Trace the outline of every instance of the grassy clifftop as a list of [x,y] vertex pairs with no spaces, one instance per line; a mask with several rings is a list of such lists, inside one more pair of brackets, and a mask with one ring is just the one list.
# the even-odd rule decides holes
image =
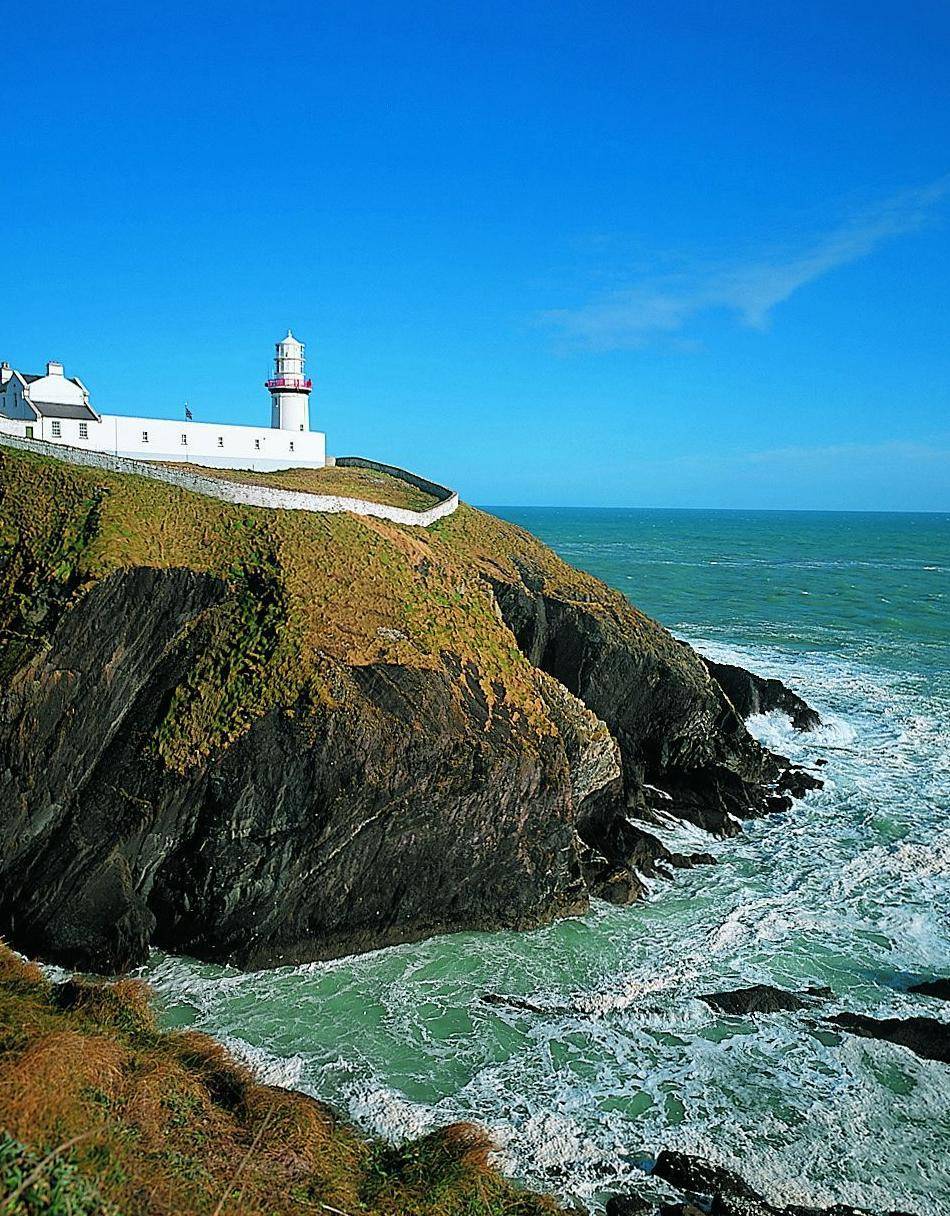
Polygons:
[[527,927],[586,909],[590,893],[629,903],[644,892],[640,878],[664,849],[629,817],[649,817],[656,802],[712,832],[733,833],[740,817],[788,805],[782,791],[803,788],[803,779],[757,746],[699,657],[598,580],[572,569],[530,534],[465,505],[426,529],[346,514],[314,514],[238,506],[144,478],[86,469],[20,452],[0,455],[0,789],[9,811],[0,820],[0,925],[18,948],[73,965],[114,970],[141,960],[151,943],[252,966],[352,952],[462,928]]
[[[30,649],[42,646],[57,613],[110,573],[127,568],[189,569],[225,579],[232,592],[209,650],[173,709],[162,742],[169,762],[180,766],[237,735],[249,720],[276,706],[332,698],[327,682],[327,661],[356,665],[386,662],[435,669],[447,651],[479,667],[485,694],[493,703],[500,695],[534,719],[545,718],[532,670],[504,629],[464,550],[464,524],[425,530],[347,514],[319,515],[237,506],[139,477],[105,473],[19,452],[0,454],[0,612],[0,669],[11,670]],[[363,470],[342,470],[349,477]]]
[[[294,468],[263,473],[240,469],[218,468],[189,464],[186,469],[203,475],[242,484],[261,485],[270,488],[356,498],[391,506],[418,511],[426,510],[437,503],[435,496],[398,477],[378,470],[355,467],[329,466],[322,468]],[[180,468],[181,464],[172,464],[168,467]]]
[[[190,569],[225,579],[233,593],[219,620],[212,644],[173,706],[160,743],[170,765],[183,767],[237,736],[252,719],[277,706],[333,700],[327,677],[327,661],[356,665],[387,663],[434,669],[448,652],[476,668],[489,707],[501,700],[543,730],[547,717],[534,670],[501,622],[485,578],[519,580],[525,575],[551,592],[618,619],[656,645],[666,635],[615,592],[565,564],[527,532],[465,505],[426,530],[365,517],[278,511],[229,504],[144,478],[79,467],[30,454],[8,451],[0,454],[0,614],[0,671],[9,671],[46,637],[59,612],[100,579],[126,568]],[[349,479],[383,476],[356,469],[290,471],[303,474],[339,473]]]
[[354,1216],[556,1216],[555,1203],[517,1189],[487,1164],[487,1137],[471,1125],[457,1125],[397,1149],[369,1140],[323,1105],[302,1094],[262,1085],[213,1041],[200,1034],[158,1031],[144,986],[129,980],[110,985],[79,981],[54,984],[0,944],[0,1209],[8,1216],[250,1216],[325,1213]]

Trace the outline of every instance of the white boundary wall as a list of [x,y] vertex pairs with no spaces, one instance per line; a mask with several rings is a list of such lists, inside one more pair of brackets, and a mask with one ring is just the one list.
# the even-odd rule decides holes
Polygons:
[[9,447],[79,465],[139,476],[179,486],[187,490],[232,503],[266,508],[325,513],[347,512],[381,518],[400,524],[424,527],[454,512],[458,505],[458,493],[394,467],[359,458],[340,458],[340,465],[375,469],[398,476],[442,499],[425,511],[415,511],[354,498],[309,493],[227,481],[190,472],[183,468],[170,469],[141,460],[36,440],[28,440],[0,431],[0,447]]
[[279,430],[267,427],[174,420],[103,414],[99,421],[42,417],[34,419],[31,414],[29,418],[0,418],[0,430],[26,439],[28,427],[34,439],[91,452],[99,452],[146,461],[166,461],[263,471],[297,467],[323,467],[325,463],[325,434],[321,432]]

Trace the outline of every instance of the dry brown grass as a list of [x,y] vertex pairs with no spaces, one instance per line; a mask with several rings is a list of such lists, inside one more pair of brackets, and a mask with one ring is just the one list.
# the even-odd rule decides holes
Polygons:
[[7,1214],[1,1203],[22,1184],[23,1174],[0,1174],[0,1209],[8,1216],[25,1216],[40,1212],[121,1212],[125,1216],[254,1216],[336,1212],[353,1216],[557,1216],[556,1204],[507,1183],[489,1164],[490,1141],[481,1129],[460,1123],[397,1149],[368,1140],[329,1108],[305,1095],[260,1084],[216,1042],[196,1032],[176,1033],[157,1031],[142,985],[128,980],[109,985],[79,979],[53,986],[38,969],[0,946],[0,1148],[16,1150],[35,1172],[50,1174],[55,1159],[65,1168],[55,1192],[27,1187]]

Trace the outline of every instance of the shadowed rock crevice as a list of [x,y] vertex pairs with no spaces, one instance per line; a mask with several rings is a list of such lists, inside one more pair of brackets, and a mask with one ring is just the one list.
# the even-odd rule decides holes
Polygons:
[[806,702],[777,679],[761,677],[735,665],[720,663],[704,658],[707,668],[743,719],[777,710],[787,715],[796,729],[804,731],[812,730],[821,725],[820,716]]
[[501,613],[527,658],[570,690],[604,722],[617,741],[622,765],[621,779],[604,786],[580,811],[579,833],[594,853],[586,865],[591,889],[616,903],[632,902],[643,892],[642,875],[651,875],[664,865],[686,865],[712,860],[705,854],[676,858],[643,826],[657,811],[689,821],[720,836],[735,835],[743,818],[790,808],[792,799],[821,784],[813,777],[760,747],[749,735],[738,712],[697,653],[638,612],[617,594],[606,600],[568,599],[548,591],[544,574],[524,563],[515,578],[490,578]]
[[[591,893],[625,904],[642,896],[645,880],[711,858],[675,855],[651,829],[664,812],[727,836],[743,817],[783,807],[812,780],[760,747],[697,655],[607,587],[565,565],[531,536],[463,505],[430,532],[375,520],[262,511],[199,498],[168,486],[22,455],[0,457],[0,509],[8,538],[0,562],[0,658],[12,673],[0,699],[0,932],[31,955],[107,972],[141,963],[151,944],[248,967],[329,957],[460,929],[526,928],[587,909]],[[36,612],[28,648],[22,648],[23,604],[31,597],[56,607]]]

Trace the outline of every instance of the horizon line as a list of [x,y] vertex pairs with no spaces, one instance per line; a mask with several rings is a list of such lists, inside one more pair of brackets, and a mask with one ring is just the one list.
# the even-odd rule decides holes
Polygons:
[[557,504],[501,503],[483,504],[472,502],[470,506],[489,512],[495,510],[563,510],[658,511],[785,514],[817,514],[941,515],[950,516],[950,506],[943,508],[887,508],[873,507],[851,508],[816,507],[699,507],[665,506],[638,506],[627,504]]

